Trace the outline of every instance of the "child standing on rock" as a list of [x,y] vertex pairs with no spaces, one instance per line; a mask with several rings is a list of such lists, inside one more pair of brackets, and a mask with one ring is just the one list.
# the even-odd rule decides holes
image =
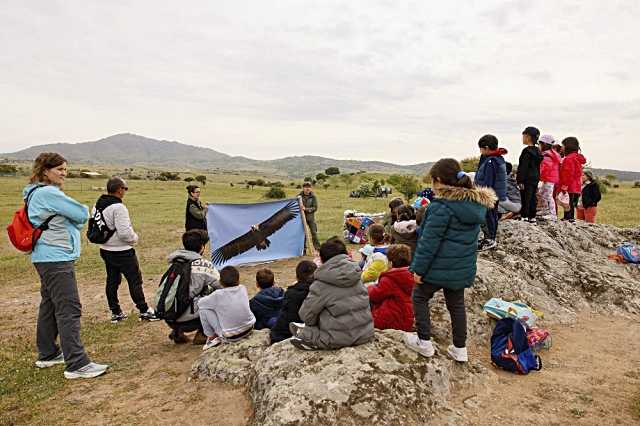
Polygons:
[[585,163],[586,165],[586,158],[580,152],[580,147],[578,139],[574,137],[567,137],[562,142],[562,148],[564,155],[560,170],[560,191],[569,193],[570,201],[570,209],[564,213],[563,221],[575,222],[575,211],[579,201],[582,189],[582,170]]
[[462,172],[460,165],[455,159],[441,159],[432,166],[430,173],[437,196],[427,208],[416,250],[410,269],[416,282],[413,292],[413,306],[416,323],[417,334],[405,334],[405,343],[409,348],[426,357],[431,357],[436,353],[431,338],[431,328],[429,302],[435,293],[442,289],[451,318],[453,339],[453,345],[448,347],[448,353],[455,361],[464,362],[468,360],[466,345],[466,312],[464,298],[464,289],[472,285],[476,276],[477,246],[480,225],[484,223],[487,210],[495,207],[497,197],[492,189],[474,187],[469,176]]

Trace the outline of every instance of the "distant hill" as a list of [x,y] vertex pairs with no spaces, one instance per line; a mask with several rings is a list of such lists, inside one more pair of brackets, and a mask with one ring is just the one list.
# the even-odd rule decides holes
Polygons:
[[299,177],[320,172],[329,167],[334,166],[345,172],[356,172],[362,170],[370,172],[416,174],[421,174],[428,170],[432,163],[427,163],[405,166],[376,161],[337,160],[318,156],[296,156],[273,160],[262,161],[239,156],[230,156],[208,148],[186,145],[173,141],[157,140],[133,134],[124,133],[91,142],[75,143],[58,143],[35,146],[13,153],[1,154],[2,157],[19,160],[32,160],[41,152],[50,151],[59,152],[70,161],[91,164],[148,165],[192,168],[253,171]]
[[[5,158],[19,160],[33,160],[40,152],[49,151],[59,152],[72,162],[105,165],[140,165],[182,168],[216,169],[265,173],[299,177],[320,172],[331,166],[339,167],[342,172],[352,172],[363,171],[390,174],[412,174],[423,175],[434,163],[428,162],[411,165],[400,165],[377,161],[340,160],[317,156],[293,156],[280,159],[263,161],[240,156],[232,156],[207,148],[188,145],[173,141],[158,140],[128,133],[111,136],[97,141],[78,143],[58,143],[35,146],[17,152],[0,155]],[[620,180],[631,181],[640,181],[640,172],[623,171],[606,169],[593,169],[597,176],[614,175]]]

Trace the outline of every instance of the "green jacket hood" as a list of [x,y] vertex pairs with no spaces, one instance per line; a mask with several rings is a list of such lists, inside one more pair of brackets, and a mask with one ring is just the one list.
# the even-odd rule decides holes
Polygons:
[[360,283],[361,277],[361,269],[356,262],[350,260],[347,255],[338,255],[330,259],[316,270],[314,275],[315,279],[329,285],[346,288],[348,287],[352,287]]
[[436,190],[436,197],[433,202],[445,204],[459,220],[460,222],[470,224],[481,224],[485,222],[486,218],[486,209],[493,209],[498,198],[492,188],[480,187],[466,188],[450,186],[442,186]]

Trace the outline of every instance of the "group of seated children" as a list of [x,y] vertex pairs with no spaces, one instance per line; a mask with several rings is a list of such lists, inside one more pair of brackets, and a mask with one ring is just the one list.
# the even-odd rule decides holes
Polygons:
[[[198,330],[205,341],[204,350],[248,336],[254,328],[269,328],[271,344],[287,339],[297,348],[304,350],[327,350],[359,345],[373,340],[374,329],[397,329],[407,332],[404,340],[407,347],[426,357],[434,356],[435,350],[431,337],[429,302],[436,292],[442,289],[452,322],[453,345],[449,346],[446,354],[463,363],[468,359],[466,348],[466,316],[464,290],[472,285],[476,274],[477,242],[481,224],[485,223],[488,210],[496,207],[497,197],[492,189],[476,187],[455,159],[442,159],[433,166],[430,173],[438,196],[429,206],[416,229],[417,243],[414,251],[406,244],[386,244],[384,227],[377,225],[370,226],[371,248],[364,255],[363,267],[351,258],[343,241],[334,236],[320,246],[320,267],[308,260],[301,261],[296,268],[297,282],[285,290],[276,286],[273,273],[267,269],[260,269],[256,275],[257,294],[250,300],[245,286],[239,284],[239,271],[231,265],[223,268],[218,275],[212,265],[201,256],[208,239],[205,233],[190,231],[183,236],[184,249],[173,253],[169,259],[183,257],[192,261],[190,295],[193,299],[192,306],[178,321],[169,324],[173,330],[170,336],[176,343],[186,342],[185,332]],[[406,216],[396,215],[389,226],[401,219],[405,222],[417,220],[408,211]]]

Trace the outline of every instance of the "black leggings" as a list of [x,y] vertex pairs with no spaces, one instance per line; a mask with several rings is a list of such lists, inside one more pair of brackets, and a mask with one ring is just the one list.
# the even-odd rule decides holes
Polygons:
[[570,198],[570,210],[564,212],[564,217],[562,217],[566,220],[571,220],[575,219],[575,211],[578,204],[580,198],[580,194],[576,193],[571,193],[569,194]]
[[536,217],[537,207],[537,183],[535,184],[526,184],[523,190],[520,191],[522,204],[521,213],[521,218],[530,218],[532,219]]
[[417,283],[414,287],[412,298],[417,331],[418,337],[423,340],[430,340],[431,334],[431,325],[430,318],[429,301],[438,290],[443,289],[446,305],[451,317],[453,341],[454,346],[461,348],[466,347],[466,312],[464,298],[464,288],[457,290],[453,290],[426,283]]

